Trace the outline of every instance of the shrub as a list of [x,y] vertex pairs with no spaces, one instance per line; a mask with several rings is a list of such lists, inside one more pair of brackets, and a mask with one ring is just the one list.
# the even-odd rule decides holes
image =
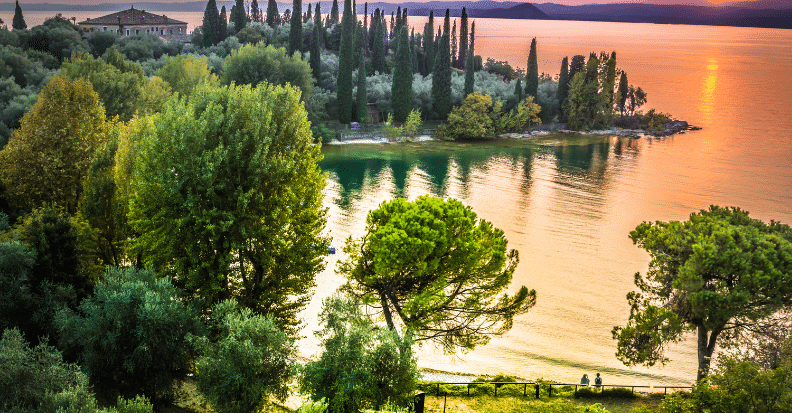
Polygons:
[[311,131],[314,137],[314,142],[320,142],[326,144],[340,137],[340,134],[336,131],[329,128],[323,124],[318,124],[311,127]]
[[501,103],[496,101],[494,106],[492,98],[488,95],[475,92],[466,97],[461,106],[454,108],[451,112],[448,117],[447,123],[438,128],[436,132],[441,138],[460,139],[476,139],[493,136],[496,132],[492,121],[500,111]]
[[389,113],[387,120],[384,124],[382,129],[386,137],[390,140],[397,140],[401,138],[402,134],[402,127],[395,126],[392,113]]
[[413,109],[408,115],[403,127],[403,134],[409,138],[415,138],[419,134],[422,123],[421,118],[421,113],[418,109]]
[[215,305],[212,310],[214,328],[218,334],[219,340],[213,343],[204,337],[197,340],[201,353],[196,362],[196,382],[198,390],[209,400],[214,410],[220,412],[247,413],[255,410],[267,396],[272,395],[281,400],[285,399],[288,393],[288,386],[295,371],[295,362],[293,358],[295,351],[293,340],[284,333],[278,330],[272,318],[253,314],[250,309],[240,307],[235,300],[226,300]]
[[291,56],[287,55],[286,49],[269,46],[260,43],[255,45],[246,45],[232,52],[225,60],[222,67],[221,83],[227,85],[233,82],[239,85],[247,84],[255,86],[264,81],[277,85],[284,85],[288,83],[301,89],[303,100],[310,95],[313,87],[313,80],[310,68],[307,63],[301,60],[299,53]]

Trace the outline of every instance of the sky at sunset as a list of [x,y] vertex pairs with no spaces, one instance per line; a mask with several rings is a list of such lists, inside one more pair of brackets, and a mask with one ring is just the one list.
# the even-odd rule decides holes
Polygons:
[[[552,3],[570,5],[592,4],[615,3],[641,3],[664,4],[680,4],[703,5],[718,5],[732,2],[735,0],[540,0],[532,3]],[[22,0],[21,4],[28,3],[43,3],[66,4],[90,4],[113,3],[134,3],[134,0],[36,0],[34,1]],[[178,1],[156,0],[140,0],[143,1],[176,3],[185,2],[191,2],[195,0]],[[389,3],[402,3],[405,1],[389,0],[373,0]],[[13,1],[3,0],[0,3],[13,3]],[[290,3],[290,0],[279,0],[279,2]],[[420,0],[408,0],[410,1],[421,2]],[[790,0],[791,5],[792,7],[792,0]]]

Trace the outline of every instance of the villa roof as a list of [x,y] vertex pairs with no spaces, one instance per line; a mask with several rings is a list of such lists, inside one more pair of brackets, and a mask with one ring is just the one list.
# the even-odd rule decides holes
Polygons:
[[176,20],[163,15],[158,15],[141,10],[135,9],[132,7],[129,9],[96,18],[90,18],[79,23],[82,25],[86,24],[99,25],[123,25],[127,26],[134,25],[183,25],[188,23],[182,21]]

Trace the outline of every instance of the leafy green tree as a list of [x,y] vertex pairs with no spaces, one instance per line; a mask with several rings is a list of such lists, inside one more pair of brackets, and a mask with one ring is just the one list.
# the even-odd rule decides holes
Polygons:
[[15,10],[12,22],[12,28],[15,30],[23,30],[27,28],[27,25],[24,19],[21,8],[19,4],[18,0],[16,0]]
[[165,58],[165,65],[156,71],[156,75],[162,78],[170,86],[173,91],[183,97],[189,97],[197,87],[205,83],[211,86],[218,86],[219,80],[216,75],[212,74],[208,66],[208,59],[205,57],[196,57],[189,55],[177,55],[179,56]]
[[233,82],[239,85],[249,85],[256,86],[265,81],[275,85],[284,85],[289,84],[300,89],[303,98],[309,96],[313,87],[313,81],[310,68],[307,63],[303,61],[299,55],[289,56],[284,48],[276,48],[271,45],[266,46],[262,43],[254,45],[245,45],[231,52],[223,63],[220,80],[222,85],[229,85]]
[[201,27],[201,31],[203,35],[203,46],[207,47],[215,45],[220,41],[220,17],[215,0],[208,0],[204,13],[203,19],[203,23]]
[[381,310],[389,328],[394,329],[399,322],[404,328],[414,331],[418,340],[434,340],[450,353],[460,348],[469,350],[487,343],[492,335],[503,334],[511,328],[513,316],[527,312],[535,303],[535,292],[523,287],[512,297],[502,292],[510,285],[518,260],[517,250],[507,250],[507,242],[502,231],[476,216],[472,209],[453,199],[447,201],[423,195],[414,202],[397,199],[382,204],[367,216],[367,234],[359,240],[348,239],[344,250],[350,257],[339,266],[339,273],[348,277],[344,289],[363,299],[366,304]]
[[129,121],[139,109],[147,81],[142,68],[138,63],[127,61],[119,51],[117,47],[113,46],[105,54],[103,59],[95,58],[88,54],[80,52],[76,53],[62,65],[60,72],[71,80],[82,78],[90,82],[93,89],[99,96],[104,106],[107,117],[112,118],[116,116],[123,121]]
[[94,57],[100,57],[105,54],[106,51],[115,44],[119,37],[115,32],[107,31],[97,31],[89,33],[87,40],[90,47],[91,53]]
[[345,0],[343,16],[341,24],[341,42],[339,52],[339,68],[337,78],[337,95],[339,119],[340,123],[349,123],[352,119],[352,78],[354,50],[354,40],[355,18],[352,13],[351,6],[351,0]]
[[536,38],[532,38],[527,66],[525,88],[525,96],[532,96],[536,99],[538,96],[538,91],[539,77],[538,66],[537,47]]
[[334,296],[325,300],[320,318],[324,328],[315,334],[321,339],[324,350],[319,360],[306,363],[300,385],[303,391],[311,394],[314,400],[327,399],[330,412],[340,412],[359,411],[366,407],[377,409],[389,401],[404,406],[410,401],[412,393],[415,389],[418,376],[415,358],[412,351],[413,339],[408,331],[401,337],[395,330],[378,328],[361,312],[361,301],[352,298]]
[[97,285],[94,295],[83,301],[76,312],[65,310],[58,314],[58,321],[61,331],[61,342],[79,349],[83,363],[92,385],[100,395],[111,400],[120,395],[128,398],[142,393],[156,402],[167,400],[171,395],[175,381],[184,379],[190,370],[191,345],[188,339],[190,334],[202,334],[198,307],[184,304],[181,291],[166,278],[159,278],[151,269],[119,268],[108,268],[102,281]]
[[575,55],[570,63],[569,72],[569,79],[573,79],[576,74],[582,72],[586,71],[586,63],[585,56],[581,55]]
[[36,251],[18,241],[0,242],[0,330],[15,328],[19,329],[28,341],[34,342],[51,331],[51,317],[47,317],[46,311],[50,310],[44,303],[44,295],[39,293],[39,287],[31,285],[31,273],[36,260]]
[[268,0],[266,23],[273,28],[278,24],[279,20],[279,14],[276,2],[275,0]]
[[586,82],[587,77],[585,72],[578,72],[569,84],[569,90],[567,102],[564,112],[566,113],[568,126],[572,129],[579,130],[589,130],[596,127],[598,123],[598,115],[603,111],[603,102],[599,93],[596,77],[593,81]]
[[356,105],[357,119],[361,122],[369,123],[367,92],[365,62],[365,58],[363,52],[359,56],[356,91]]
[[568,57],[565,56],[562,60],[560,72],[559,77],[557,94],[560,107],[563,108],[568,97],[569,87],[569,70]]
[[605,61],[605,67],[603,71],[605,75],[605,78],[603,84],[603,93],[605,97],[606,110],[609,112],[613,111],[615,100],[615,96],[614,96],[616,84],[616,53],[614,50]]
[[105,121],[105,112],[98,95],[93,91],[90,83],[82,78],[70,82],[64,75],[55,75],[43,89],[36,103],[22,118],[20,128],[15,131],[5,148],[0,153],[0,175],[7,190],[9,199],[13,206],[29,210],[42,204],[53,202],[71,213],[76,213],[82,190],[82,180],[86,173],[95,150],[107,141],[112,126]]
[[284,401],[288,394],[288,385],[291,381],[296,370],[295,349],[293,339],[277,329],[276,323],[272,318],[253,314],[250,309],[241,307],[232,299],[215,304],[212,311],[212,327],[218,338],[214,343],[204,336],[197,341],[199,355],[195,363],[197,389],[210,401],[215,412],[242,413],[256,411],[270,395]]
[[398,37],[398,44],[394,60],[395,64],[393,75],[392,92],[393,111],[396,122],[404,122],[412,109],[412,99],[413,95],[412,88],[413,73],[412,68],[412,61],[410,57],[409,41],[407,31],[407,27],[403,26],[400,31]]
[[302,5],[301,0],[293,0],[293,7],[290,25],[290,31],[288,52],[291,56],[295,51],[302,53],[304,47],[303,43],[302,14]]
[[436,133],[443,138],[458,139],[478,139],[486,137],[492,137],[495,133],[495,119],[501,107],[500,103],[496,102],[497,108],[493,107],[493,101],[491,96],[475,92],[466,96],[462,103],[459,107],[455,107],[448,116],[447,123],[438,128]]
[[88,53],[90,49],[86,40],[83,39],[77,28],[70,21],[58,14],[57,16],[48,19],[41,25],[33,27],[29,32],[24,47],[30,49],[41,51],[52,55],[60,62],[69,57],[75,52],[79,51]]
[[640,224],[630,235],[632,241],[649,252],[651,259],[646,276],[636,275],[635,280],[640,292],[630,292],[627,298],[632,308],[626,327],[614,327],[613,336],[617,341],[617,357],[627,365],[666,363],[664,352],[667,343],[680,340],[685,331],[696,330],[698,353],[698,380],[708,375],[712,355],[719,340],[742,329],[748,329],[792,302],[792,228],[773,221],[769,224],[749,217],[748,213],[737,208],[712,207],[690,215],[690,220]]
[[327,240],[321,235],[326,220],[321,198],[325,179],[316,166],[322,154],[313,143],[305,113],[296,88],[263,83],[256,87],[232,85],[220,88],[201,87],[186,101],[171,102],[162,112],[155,114],[141,133],[140,143],[131,147],[138,151],[131,184],[130,223],[140,236],[134,246],[157,271],[173,277],[191,294],[197,294],[209,305],[231,297],[258,314],[273,315],[280,328],[292,333],[299,322],[297,314],[307,303],[315,274],[322,269]]

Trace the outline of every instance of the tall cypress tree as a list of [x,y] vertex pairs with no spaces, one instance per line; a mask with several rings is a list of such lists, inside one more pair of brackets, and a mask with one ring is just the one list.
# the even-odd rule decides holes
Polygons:
[[252,0],[250,10],[250,18],[252,21],[261,23],[263,19],[262,18],[262,14],[263,14],[260,8],[259,9],[258,1],[256,0]]
[[451,108],[451,74],[452,72],[450,62],[450,44],[449,33],[441,35],[435,59],[435,64],[433,72],[432,85],[433,111],[439,119],[444,120],[446,119]]
[[266,22],[269,26],[274,28],[278,23],[279,17],[279,13],[276,2],[275,0],[268,0],[267,13]]
[[411,28],[410,43],[410,49],[411,47],[410,53],[412,61],[412,67],[413,73],[420,73],[419,69],[417,48],[414,27]]
[[622,72],[620,77],[619,86],[619,98],[617,104],[621,115],[623,116],[625,109],[626,100],[627,100],[629,92],[629,86],[627,78],[626,72]]
[[[360,57],[363,56],[365,59],[365,49],[364,45],[365,39],[363,25],[361,21],[357,21],[355,32],[354,56],[353,60],[355,69],[359,68]],[[365,64],[363,67],[365,68]]]
[[537,98],[539,78],[538,67],[538,60],[536,46],[536,38],[533,38],[531,44],[527,66],[526,80],[525,85],[525,95]]
[[450,52],[452,64],[452,67],[457,67],[458,63],[457,60],[458,52],[457,47],[458,49],[458,43],[456,33],[456,21],[454,21],[453,26],[451,33],[451,48]]
[[606,82],[603,88],[604,91],[607,95],[607,100],[608,110],[611,111],[615,102],[615,96],[616,68],[616,53],[614,50],[607,62]]
[[466,65],[466,56],[469,46],[469,42],[468,35],[469,37],[468,26],[468,17],[464,6],[461,13],[460,25],[459,38],[459,48],[458,63],[460,68]]
[[474,51],[471,46],[466,56],[465,69],[465,72],[464,96],[468,95],[474,91]]
[[424,59],[425,59],[424,66],[424,71],[423,75],[426,76],[432,71],[434,64],[434,32],[433,11],[430,11],[428,22],[425,24],[423,37]]
[[225,5],[223,5],[221,11],[219,18],[218,31],[219,35],[218,37],[221,42],[226,39],[228,35],[228,18]]
[[332,7],[331,6],[330,20],[331,24],[338,23],[339,21],[339,9],[338,0],[333,0]]
[[442,34],[445,35],[450,35],[450,18],[449,9],[446,9],[446,11],[443,26],[443,30]]
[[301,0],[293,0],[293,7],[290,25],[290,31],[288,52],[290,55],[296,52],[303,52],[303,46],[302,11]]
[[322,33],[322,29],[320,7],[320,3],[317,1],[314,17],[314,25],[312,35],[309,64],[312,70],[315,79],[319,79],[320,74],[321,56]]
[[365,53],[360,53],[358,56],[358,63],[357,61],[358,68],[357,79],[356,102],[356,106],[357,118],[359,122],[369,123],[367,100],[366,78],[365,57]]
[[521,79],[518,78],[515,84],[515,88],[514,93],[516,101],[516,105],[517,105],[525,99],[525,96],[524,91],[521,84]]
[[305,18],[303,22],[306,23],[312,20],[312,6],[310,2],[309,4],[306,13],[306,14]]
[[339,66],[337,80],[337,96],[339,119],[340,123],[349,123],[352,119],[352,78],[354,49],[354,38],[355,18],[352,13],[351,0],[345,0],[343,15],[341,23],[341,37],[339,53]]
[[580,72],[584,71],[586,66],[585,57],[582,55],[575,55],[572,59],[570,64],[569,71],[569,81],[571,82],[575,75]]
[[247,18],[244,4],[244,0],[236,0],[235,6],[232,8],[231,17],[230,17],[235,26],[234,29],[237,33],[246,27],[247,23]]
[[399,6],[398,5],[397,10],[395,17],[396,18],[395,22],[395,26],[391,29],[395,31],[394,37],[398,36],[400,29],[402,25],[402,20],[401,7]]
[[215,0],[209,0],[207,3],[204,14],[202,28],[203,40],[204,46],[213,46],[219,42],[219,15]]
[[558,84],[557,95],[562,114],[563,114],[566,98],[567,100],[569,89],[569,72],[568,57],[564,57],[562,61]]
[[21,8],[19,4],[18,0],[16,0],[15,11],[12,21],[12,29],[17,30],[23,30],[27,28],[27,25],[24,19]]
[[372,34],[373,38],[372,45],[372,67],[375,72],[387,73],[387,66],[385,60],[385,46],[386,40],[385,29],[381,14],[375,10],[375,19],[377,20],[372,22]]
[[403,26],[400,30],[398,36],[398,43],[394,60],[395,65],[393,74],[392,91],[392,103],[394,118],[397,122],[404,122],[412,107],[412,97],[413,93],[412,88],[413,73],[412,68],[412,60],[410,56],[410,51],[409,40],[407,32],[407,27]]

